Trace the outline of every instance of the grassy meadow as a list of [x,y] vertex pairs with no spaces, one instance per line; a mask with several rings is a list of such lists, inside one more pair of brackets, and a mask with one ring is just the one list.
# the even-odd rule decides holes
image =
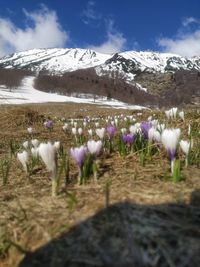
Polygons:
[[[168,119],[164,110],[147,110],[137,111],[114,109],[85,104],[36,104],[38,105],[0,106],[0,267],[36,267],[43,266],[62,267],[66,266],[81,267],[87,266],[128,267],[150,266],[155,267],[198,267],[200,260],[200,113],[200,108],[184,110],[184,119],[177,115],[175,119]],[[134,141],[130,144],[123,143],[122,135],[128,133],[130,126],[146,121],[154,125],[165,124],[165,128],[179,128],[181,132],[180,139],[190,141],[190,150],[186,167],[186,156],[178,144],[176,148],[176,157],[179,165],[176,175],[172,177],[169,158],[166,149],[161,142],[149,142],[142,134],[141,129],[136,132]],[[60,141],[60,145],[56,153],[56,167],[59,174],[59,184],[57,196],[51,197],[52,184],[52,177],[39,155],[36,161],[29,157],[27,172],[16,155],[26,149],[30,156],[30,148],[32,139],[36,139],[41,143]],[[94,129],[103,127],[106,129],[101,151],[94,160],[98,178],[93,177],[94,173],[90,167],[82,184],[78,183],[79,170],[75,161],[70,154],[70,148],[87,144],[88,139],[99,140]],[[114,136],[110,138],[106,128],[111,125],[115,128]],[[53,125],[51,129],[44,127],[44,121],[52,120]],[[82,128],[82,134],[72,134],[72,128]],[[22,147],[25,141],[29,142],[28,148]],[[63,130],[63,124],[67,124],[66,131]],[[30,132],[26,128],[33,128]]]

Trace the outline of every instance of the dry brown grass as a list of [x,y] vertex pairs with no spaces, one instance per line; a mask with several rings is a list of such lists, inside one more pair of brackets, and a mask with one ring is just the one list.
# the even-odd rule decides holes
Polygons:
[[[102,155],[100,162],[100,176],[97,184],[92,181],[84,186],[76,186],[77,168],[70,159],[70,174],[71,182],[66,188],[62,181],[59,197],[52,199],[51,195],[51,182],[44,166],[40,166],[29,181],[15,158],[13,162],[8,184],[4,186],[0,183],[0,266],[5,267],[56,266],[54,267],[75,266],[159,266],[182,266],[196,267],[199,261],[200,249],[200,204],[199,200],[200,180],[200,170],[195,166],[183,167],[182,172],[185,179],[177,184],[172,183],[169,176],[169,163],[163,151],[159,154],[154,155],[151,160],[147,160],[144,167],[140,166],[138,156],[134,154],[122,157],[117,152],[110,155]],[[125,113],[130,115],[131,111],[104,109],[90,105],[60,104],[44,104],[20,107],[1,107],[0,112],[0,146],[0,159],[4,158],[8,152],[10,138],[20,143],[28,138],[27,127],[31,125],[35,129],[34,138],[41,140],[60,140],[68,150],[72,143],[72,137],[61,130],[62,123],[57,118],[82,118],[88,115],[95,117]],[[175,124],[181,128],[184,136],[187,132],[187,124],[191,119],[199,128],[200,120],[192,111],[186,118],[186,123],[179,121]],[[57,117],[54,129],[51,133],[44,129],[41,121],[49,117],[53,119]],[[110,184],[109,188],[110,208],[106,211],[105,191],[106,185]],[[152,113],[146,110],[140,119],[145,120]],[[27,120],[27,112],[32,115],[28,116],[35,119]],[[155,111],[160,118],[164,116],[158,111]],[[25,255],[25,261],[19,264]],[[36,250],[35,254],[28,254]],[[134,251],[128,251],[132,247]]]

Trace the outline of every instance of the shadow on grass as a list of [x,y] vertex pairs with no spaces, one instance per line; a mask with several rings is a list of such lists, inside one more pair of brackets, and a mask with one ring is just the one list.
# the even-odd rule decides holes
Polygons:
[[68,232],[35,251],[26,255],[18,267],[97,267],[181,267],[197,267],[200,263],[200,191],[196,190],[191,196],[191,203],[188,205],[175,203],[158,205],[140,205],[128,202],[115,204],[101,211],[74,227]]

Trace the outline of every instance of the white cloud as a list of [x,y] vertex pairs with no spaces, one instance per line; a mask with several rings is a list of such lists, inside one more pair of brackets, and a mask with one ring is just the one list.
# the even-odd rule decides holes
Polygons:
[[97,46],[89,46],[89,48],[94,50],[98,52],[104,53],[111,54],[119,52],[123,50],[127,41],[123,34],[115,29],[114,28],[114,24],[113,20],[109,20],[108,23],[107,27],[107,31],[106,40],[101,44]]
[[185,27],[193,23],[195,23],[200,24],[200,20],[196,18],[192,17],[188,17],[184,19],[182,23],[184,27]]
[[[179,30],[175,38],[161,38],[158,40],[158,44],[162,49],[165,52],[175,53],[186,57],[199,56],[200,54],[200,22],[198,19],[191,17],[184,19],[182,23],[183,27]],[[195,23],[197,27],[195,29],[190,28],[190,24],[194,24]]]
[[102,17],[102,15],[96,11],[95,12],[94,6],[95,8],[95,2],[93,1],[88,1],[86,8],[84,9],[81,15],[82,20],[84,23],[85,24],[94,26],[98,26],[100,21]]
[[63,47],[69,38],[69,34],[63,30],[58,20],[56,13],[53,11],[48,9],[46,6],[42,5],[40,10],[38,10],[35,12],[29,12],[24,9],[24,13],[28,21],[32,23],[32,26],[27,25],[24,29],[18,27],[12,23],[9,19],[1,18],[0,19],[0,56],[4,56],[8,53],[27,50],[27,49],[40,48]]

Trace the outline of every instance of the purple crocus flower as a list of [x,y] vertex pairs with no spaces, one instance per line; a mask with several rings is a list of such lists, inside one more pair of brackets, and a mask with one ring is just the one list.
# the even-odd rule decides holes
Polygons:
[[110,139],[112,139],[116,131],[116,128],[113,126],[108,126],[107,129],[108,134]]
[[84,163],[85,157],[86,159],[87,152],[87,148],[84,146],[80,146],[82,147],[72,148],[70,149],[70,153],[73,159],[75,160],[79,167],[81,169]]
[[175,160],[176,156],[176,149],[167,149],[167,152],[169,157],[171,161]]
[[123,142],[126,144],[131,145],[134,141],[135,138],[134,135],[130,134],[124,134],[122,137]]
[[177,129],[165,129],[162,134],[161,136],[161,140],[166,149],[171,162],[171,171],[173,174],[173,167],[176,156],[176,152],[178,143],[180,138],[180,134],[181,132],[179,128]]
[[143,135],[145,139],[148,139],[148,134],[149,130],[152,126],[151,122],[147,122],[145,121],[141,123],[140,127],[142,131]]
[[44,123],[45,128],[50,129],[54,128],[53,127],[53,121],[51,120],[49,120],[45,122]]

